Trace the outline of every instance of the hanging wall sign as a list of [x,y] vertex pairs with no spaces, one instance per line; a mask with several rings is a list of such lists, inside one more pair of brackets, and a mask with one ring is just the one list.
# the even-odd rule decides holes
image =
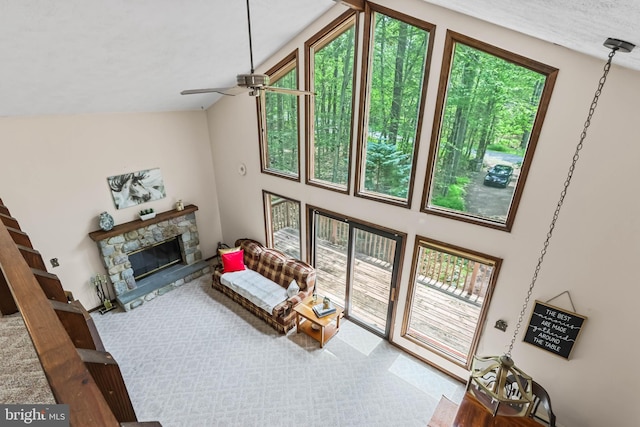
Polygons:
[[568,311],[536,300],[531,316],[524,341],[562,357],[568,359],[584,323],[587,318],[576,313]]

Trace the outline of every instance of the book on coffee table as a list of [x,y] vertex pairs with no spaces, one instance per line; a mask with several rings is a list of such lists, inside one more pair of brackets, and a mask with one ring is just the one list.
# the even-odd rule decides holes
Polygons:
[[323,308],[323,303],[321,303],[314,306],[313,305],[313,310],[317,317],[321,318],[334,313],[336,312],[336,307],[331,304],[330,303],[329,308]]

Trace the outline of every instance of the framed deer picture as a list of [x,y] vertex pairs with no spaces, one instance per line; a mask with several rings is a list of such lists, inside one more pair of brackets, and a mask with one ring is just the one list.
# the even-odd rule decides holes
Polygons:
[[163,179],[159,168],[141,171],[108,177],[107,180],[113,197],[114,203],[117,209],[121,209],[160,199],[166,197],[165,189]]

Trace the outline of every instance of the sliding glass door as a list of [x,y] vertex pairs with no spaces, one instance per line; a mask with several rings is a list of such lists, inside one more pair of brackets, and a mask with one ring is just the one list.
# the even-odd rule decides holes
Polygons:
[[398,277],[399,255],[403,236],[383,229],[315,209],[310,209],[313,220],[309,222],[313,228],[309,234],[312,238],[312,261],[317,271],[317,283],[319,295],[328,297],[337,304],[344,307],[346,316],[353,321],[381,336],[388,337],[396,285]]
[[344,221],[316,213],[314,224],[314,234],[313,263],[317,273],[316,288],[319,295],[329,297],[335,304],[345,307],[348,266],[348,251],[349,225]]
[[381,234],[377,231],[366,230],[354,225],[353,254],[353,278],[350,289],[350,315],[377,330],[387,332],[388,320],[390,316],[390,299],[394,277],[394,263],[396,251],[396,240]]

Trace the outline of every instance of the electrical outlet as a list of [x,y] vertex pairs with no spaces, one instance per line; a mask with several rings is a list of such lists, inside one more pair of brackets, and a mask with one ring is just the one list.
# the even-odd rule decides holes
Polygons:
[[51,264],[54,268],[59,266],[59,263],[58,258],[52,258],[50,261]]

